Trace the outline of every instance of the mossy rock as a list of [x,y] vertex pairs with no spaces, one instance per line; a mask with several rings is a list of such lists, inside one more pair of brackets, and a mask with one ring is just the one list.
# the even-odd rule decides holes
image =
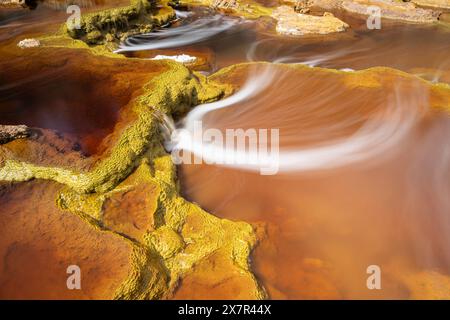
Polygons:
[[129,34],[143,33],[151,31],[156,27],[176,18],[174,10],[166,5],[161,8],[156,8],[156,0],[132,0],[130,5],[124,7],[105,10],[88,14],[81,17],[80,29],[67,29],[67,32],[72,38],[81,40],[91,45],[96,45],[103,44],[107,41],[118,40],[122,39]]

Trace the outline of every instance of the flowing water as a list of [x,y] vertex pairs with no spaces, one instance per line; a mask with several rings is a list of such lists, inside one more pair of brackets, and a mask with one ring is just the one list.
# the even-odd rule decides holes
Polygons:
[[[204,127],[222,130],[233,128],[280,128],[279,174],[273,175],[260,175],[258,166],[252,167],[241,165],[227,167],[216,165],[181,165],[180,173],[184,195],[220,217],[266,224],[266,237],[253,254],[253,264],[257,274],[273,298],[407,298],[414,286],[408,279],[423,271],[437,270],[445,275],[450,271],[449,205],[448,200],[450,165],[449,150],[450,120],[448,116],[429,110],[428,93],[419,83],[394,81],[395,86],[369,90],[356,88],[347,91],[336,76],[274,70],[279,72],[266,88],[262,88],[249,99],[243,99],[227,106],[222,106],[201,116]],[[366,290],[366,268],[371,265],[379,265],[385,274],[381,292]],[[183,127],[189,129],[189,121]],[[218,157],[223,153],[212,153]]]
[[383,20],[382,30],[367,30],[364,17],[358,17],[335,11],[335,15],[345,20],[351,27],[348,32],[321,36],[290,37],[277,35],[274,31],[274,21],[267,19],[261,19],[254,22],[201,11],[187,14],[179,10],[180,21],[170,28],[149,34],[130,38],[127,42],[123,43],[118,51],[132,57],[152,58],[158,54],[172,55],[182,52],[195,56],[206,57],[208,64],[206,71],[212,72],[229,65],[247,61],[261,61],[295,63],[338,69],[349,69],[360,70],[375,66],[387,66],[422,76],[431,81],[449,82],[450,64],[449,60],[450,40],[447,28],[440,25],[422,25],[398,23]]
[[[189,17],[179,25],[128,41],[121,48],[127,55],[150,58],[157,54],[180,54],[205,55],[210,60],[206,71],[212,72],[235,63],[249,61],[267,61],[279,63],[271,66],[260,64],[218,79],[238,87],[237,93],[222,101],[197,107],[178,123],[179,132],[169,145],[194,154],[210,164],[182,164],[179,171],[184,195],[219,217],[253,222],[266,235],[252,255],[253,269],[272,298],[391,298],[428,297],[442,285],[441,275],[450,275],[450,209],[448,197],[450,189],[450,117],[430,109],[430,91],[417,79],[395,79],[377,89],[347,88],[342,82],[342,76],[303,69],[298,73],[282,66],[283,62],[338,69],[350,72],[376,66],[386,66],[408,72],[434,82],[449,82],[450,53],[450,37],[448,31],[439,26],[423,26],[389,23],[381,30],[370,31],[364,28],[364,20],[357,17],[346,17],[353,30],[344,34],[322,37],[284,38],[274,34],[272,21],[250,22],[215,15],[198,19]],[[205,145],[202,139],[194,136],[194,126],[200,120],[204,128],[218,130],[224,134],[227,129],[279,129],[280,154],[277,160],[279,167],[277,175],[260,175],[261,164],[227,163],[224,158],[232,156],[239,160],[248,150],[227,149],[216,143]],[[383,290],[367,290],[367,268],[371,265],[379,265],[383,273]],[[426,290],[425,282],[433,289]]]

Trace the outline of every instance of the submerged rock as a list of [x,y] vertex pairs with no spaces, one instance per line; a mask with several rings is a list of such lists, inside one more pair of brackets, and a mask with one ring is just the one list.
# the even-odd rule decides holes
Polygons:
[[40,42],[39,40],[30,38],[31,39],[25,39],[20,41],[17,45],[19,47],[23,49],[24,48],[29,48],[38,47],[40,46]]
[[417,8],[414,3],[407,3],[390,0],[344,0],[342,3],[342,8],[350,12],[369,16],[370,12],[369,8],[373,6],[379,7],[381,11],[381,16],[382,18],[421,23],[426,23],[437,22],[440,12],[434,10],[428,9]]
[[315,16],[298,13],[292,8],[287,6],[280,6],[272,13],[272,17],[277,20],[276,31],[281,34],[299,36],[299,35],[316,34],[326,34],[345,31],[349,26],[344,22],[335,17],[330,13],[326,13],[322,16]]
[[[133,253],[137,250],[134,244],[110,232],[104,232],[93,227],[77,216],[59,209],[55,204],[55,197],[61,188],[58,184],[46,181],[35,181],[25,184],[8,185],[0,183],[0,199],[2,206],[0,222],[3,228],[0,238],[0,284],[1,282],[0,299],[113,299],[116,290],[134,269]],[[68,266],[77,265],[81,270],[81,290],[69,290],[66,283]]]
[[4,144],[16,139],[26,138],[30,136],[31,135],[31,131],[27,126],[23,125],[0,125],[0,144]]

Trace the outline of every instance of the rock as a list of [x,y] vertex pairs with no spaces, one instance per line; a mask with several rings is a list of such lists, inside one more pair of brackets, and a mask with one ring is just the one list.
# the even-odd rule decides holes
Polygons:
[[417,5],[421,6],[432,7],[441,8],[450,9],[450,1],[448,0],[412,0],[410,1],[414,3]]
[[0,0],[0,8],[9,8],[16,9],[25,8],[34,9],[38,6],[38,2],[44,2],[44,0]]
[[369,15],[368,7],[376,6],[381,9],[381,18],[400,20],[421,23],[429,23],[436,22],[440,13],[434,10],[428,9],[417,8],[415,4],[413,3],[400,2],[392,0],[344,0],[342,3],[342,8],[350,12],[356,13],[364,15]]
[[172,60],[185,64],[190,64],[196,62],[197,58],[195,57],[184,54],[180,54],[182,55],[167,56],[169,55],[158,55],[151,59],[152,60],[167,60],[165,59]]
[[320,8],[326,10],[338,9],[342,1],[343,0],[283,0],[282,3],[287,5],[292,6],[296,9],[297,12],[302,13],[307,13],[305,12],[300,12],[297,8],[297,7],[301,9],[303,7],[308,9],[315,8]]
[[106,33],[105,40],[108,42],[113,42],[115,39],[113,35],[109,33],[107,35]]
[[297,13],[293,8],[286,6],[280,6],[272,13],[272,17],[276,19],[277,21],[276,31],[281,34],[299,36],[299,35],[316,34],[326,34],[345,31],[349,26],[344,22],[335,17],[330,13],[326,13],[322,16],[315,16]]
[[103,37],[102,33],[100,31],[96,30],[89,32],[86,37],[86,42],[89,44],[95,44],[100,41]]
[[239,2],[238,4],[237,0],[214,0],[212,4],[212,7],[215,9],[237,9],[239,6]]
[[26,1],[24,0],[0,0],[0,8],[26,8],[27,6]]
[[[91,45],[101,45],[113,39],[118,39],[125,40],[124,34],[148,33],[156,27],[164,25],[177,18],[175,12],[171,7],[165,6],[156,7],[156,0],[141,0],[137,1],[131,1],[130,5],[116,8],[111,8],[96,12],[84,14],[81,18],[80,28],[66,29],[67,33],[73,38],[82,40]],[[110,37],[106,38],[109,33],[114,37]]]
[[312,2],[312,6],[322,8],[328,10],[334,9],[338,9],[339,8],[342,1],[340,0],[311,0]]
[[26,138],[30,136],[31,135],[31,131],[27,126],[23,125],[0,125],[0,144],[4,144],[16,139]]
[[21,49],[28,48],[39,47],[40,45],[40,41],[36,39],[31,39],[31,38],[29,39],[25,39],[20,41],[17,45],[18,47],[23,48]]
[[310,7],[311,7],[313,2],[310,0],[296,0],[294,6],[295,11],[299,13],[305,14],[310,12]]

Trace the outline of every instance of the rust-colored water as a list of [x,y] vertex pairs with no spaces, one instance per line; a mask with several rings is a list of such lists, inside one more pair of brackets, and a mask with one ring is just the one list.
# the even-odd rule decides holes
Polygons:
[[[329,168],[327,163],[308,171],[302,167],[270,176],[212,165],[182,165],[179,170],[184,195],[210,212],[229,219],[249,221],[260,227],[265,226],[266,236],[252,255],[253,268],[272,298],[307,299],[346,298],[354,299],[371,298],[430,298],[444,283],[434,278],[436,274],[450,276],[450,233],[448,192],[450,188],[450,159],[449,154],[450,118],[446,115],[430,110],[428,106],[428,92],[416,79],[387,81],[381,88],[354,87],[350,89],[339,80],[339,76],[318,71],[303,72],[283,71],[269,88],[265,89],[256,96],[232,106],[211,112],[202,119],[204,127],[224,129],[235,128],[279,128],[281,151],[322,146],[355,133],[370,118],[388,108],[390,102],[388,98],[397,89],[397,108],[405,108],[399,126],[403,127],[409,121],[407,115],[412,114],[422,107],[415,122],[401,139],[390,148],[362,161],[336,168]],[[382,271],[382,290],[369,290],[366,285],[367,276],[366,270],[369,265],[379,265]],[[240,84],[247,75],[226,77],[222,81]],[[394,115],[389,115],[381,121],[388,123],[394,121]],[[384,141],[367,148],[376,149],[390,141]],[[342,160],[330,157],[329,164]],[[352,157],[372,150],[361,150]],[[425,290],[426,285],[433,289]]]
[[[372,117],[387,110],[393,99],[403,107],[398,123],[398,130],[407,132],[397,141],[386,138],[344,159],[330,157],[326,164],[306,163],[298,169],[270,176],[211,165],[182,165],[179,170],[184,195],[207,210],[221,217],[248,221],[265,226],[265,238],[254,252],[252,259],[254,270],[272,298],[425,298],[448,297],[448,278],[450,271],[449,205],[448,201],[450,160],[448,139],[450,132],[450,121],[447,115],[429,110],[428,94],[415,79],[403,84],[393,82],[377,90],[347,89],[332,75],[323,76],[318,70],[309,77],[279,73],[272,80],[272,84],[254,97],[229,107],[208,113],[203,119],[203,126],[223,130],[233,128],[280,128],[280,147],[288,150],[324,146],[355,134]],[[206,58],[209,62],[204,70],[211,72],[233,64],[248,61],[270,61],[284,63],[296,63],[350,71],[382,66],[395,68],[434,82],[450,82],[449,32],[441,25],[423,26],[384,21],[381,30],[367,30],[363,17],[334,13],[352,26],[346,33],[315,37],[288,38],[275,35],[273,21],[263,19],[251,24],[239,24],[211,38],[194,43],[166,49],[143,50],[126,54],[147,58],[160,54],[171,55],[185,53]],[[368,290],[366,268],[371,265],[379,265],[383,273],[383,290]],[[234,85],[242,85],[247,75],[224,80]],[[358,162],[351,159],[373,152],[372,156]],[[392,123],[397,115],[388,114],[382,122]],[[383,150],[383,145],[392,144],[390,148]],[[333,162],[348,164],[341,167]]]
[[[90,155],[101,153],[104,149],[101,145],[105,138],[114,131],[116,124],[121,116],[120,112],[130,101],[148,79],[162,71],[162,67],[142,61],[126,61],[91,55],[86,50],[72,50],[60,48],[19,49],[16,44],[22,39],[41,36],[49,32],[55,32],[67,17],[65,11],[52,10],[45,6],[32,10],[22,10],[17,16],[5,10],[1,11],[8,19],[1,20],[0,37],[2,41],[0,67],[0,124],[24,124],[31,127],[56,130],[58,133],[68,135],[78,141],[84,153]],[[105,7],[100,4],[82,10],[90,11]]]
[[80,77],[76,75],[76,71],[70,72],[70,68],[62,66],[49,70],[42,70],[39,77],[10,86],[6,78],[2,76],[0,106],[0,117],[2,124],[24,124],[31,127],[47,128],[80,136],[86,153],[90,154],[95,153],[97,147],[105,136],[112,131],[116,121],[120,107],[125,104],[127,97],[119,97],[112,95],[97,95],[100,88],[99,84],[103,79],[83,75]]

